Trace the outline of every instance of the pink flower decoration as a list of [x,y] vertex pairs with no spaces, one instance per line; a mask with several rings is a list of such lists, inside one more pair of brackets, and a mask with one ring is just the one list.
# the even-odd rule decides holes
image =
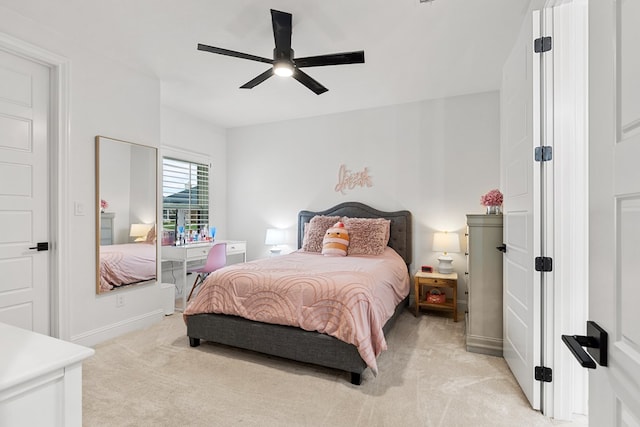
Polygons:
[[484,206],[498,206],[502,205],[503,201],[503,194],[497,189],[493,189],[486,194],[481,197],[481,204]]
[[103,199],[102,198],[100,202],[100,206],[103,210],[104,209],[108,208],[109,205],[107,201]]

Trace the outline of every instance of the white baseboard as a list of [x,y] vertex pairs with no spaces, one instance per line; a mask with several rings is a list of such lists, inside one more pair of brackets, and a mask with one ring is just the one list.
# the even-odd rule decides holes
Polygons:
[[503,340],[496,338],[472,335],[466,335],[466,348],[468,352],[471,352],[501,357],[503,356]]
[[163,319],[165,315],[163,309],[159,309],[148,313],[143,314],[108,325],[76,335],[72,336],[70,341],[77,344],[90,347],[105,341],[122,335],[126,333],[152,326]]

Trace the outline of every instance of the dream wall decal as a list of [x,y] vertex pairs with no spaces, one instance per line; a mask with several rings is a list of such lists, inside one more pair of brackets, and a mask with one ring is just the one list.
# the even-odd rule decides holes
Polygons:
[[341,164],[338,173],[338,182],[333,190],[342,194],[346,194],[346,190],[351,190],[357,187],[372,187],[373,183],[367,167],[365,167],[361,172],[354,172],[350,170],[343,164]]

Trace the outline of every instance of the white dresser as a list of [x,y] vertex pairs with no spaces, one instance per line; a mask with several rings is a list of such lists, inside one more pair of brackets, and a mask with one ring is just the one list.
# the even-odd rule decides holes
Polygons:
[[0,323],[0,426],[62,426],[67,427],[82,426],[82,361],[94,354],[95,350],[9,325]]
[[100,245],[110,245],[114,244],[115,239],[114,230],[114,223],[115,213],[111,212],[102,212],[100,215]]
[[468,311],[466,315],[466,347],[468,351],[498,356],[502,356],[503,342],[503,254],[496,248],[502,245],[503,239],[503,215],[473,215],[469,214],[467,218],[467,269],[466,280],[468,301],[467,301]]

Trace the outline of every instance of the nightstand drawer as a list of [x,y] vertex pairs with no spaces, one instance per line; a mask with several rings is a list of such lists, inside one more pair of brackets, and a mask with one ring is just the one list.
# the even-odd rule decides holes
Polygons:
[[422,285],[437,287],[451,287],[456,286],[457,280],[446,279],[438,278],[419,278],[419,283]]
[[228,242],[227,245],[226,251],[227,255],[242,253],[246,253],[246,242]]

